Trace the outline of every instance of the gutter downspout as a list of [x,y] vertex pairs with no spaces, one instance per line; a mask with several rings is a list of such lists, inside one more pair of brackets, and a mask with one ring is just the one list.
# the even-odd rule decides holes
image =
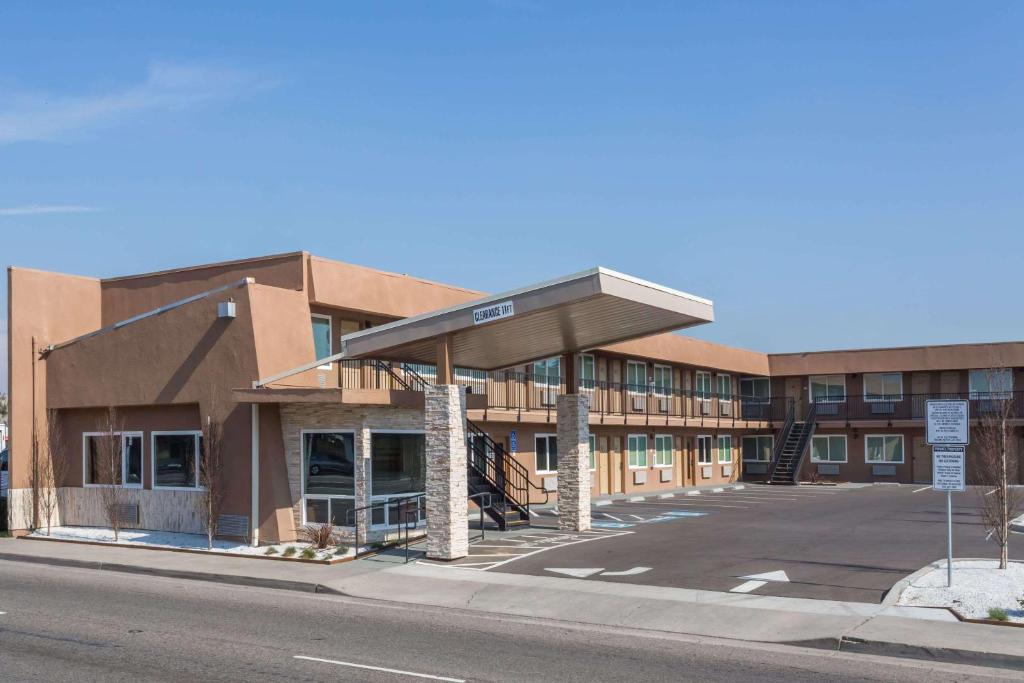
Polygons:
[[251,544],[254,548],[259,545],[259,487],[260,479],[259,475],[260,457],[259,428],[259,403],[251,403],[251,410],[251,525],[252,529],[251,536]]

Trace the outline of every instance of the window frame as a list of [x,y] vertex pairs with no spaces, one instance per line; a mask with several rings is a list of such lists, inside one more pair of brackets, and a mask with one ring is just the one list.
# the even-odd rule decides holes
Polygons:
[[[712,375],[711,371],[695,370],[694,393],[697,398],[703,401],[710,401],[713,396],[713,388]],[[707,388],[706,392],[699,387],[701,383],[700,379],[702,376],[707,377]]]
[[[326,357],[330,357],[334,355],[333,346],[333,321],[331,315],[311,312],[310,314],[312,318],[326,319],[328,323],[328,332],[329,352]],[[328,362],[328,363],[317,366],[317,369],[322,370],[329,370],[333,367],[333,362]],[[314,353],[315,351],[315,337],[314,339]]]
[[[866,464],[877,465],[901,465],[906,463],[905,440],[903,434],[864,434],[864,456]],[[884,452],[885,438],[898,438],[900,441],[900,461],[876,460],[869,460],[869,440],[873,438],[883,438],[883,454]]]
[[[741,462],[762,463],[771,462],[771,454],[774,450],[774,434],[749,434],[747,435],[742,435],[740,440]],[[758,440],[763,439],[767,439],[770,441],[769,456],[766,460],[758,459],[747,459],[744,454],[743,443],[748,439],[755,439],[755,452],[760,452],[758,445]]]
[[[167,431],[152,431],[150,440],[151,480],[151,486],[153,490],[202,491],[206,488],[201,484],[202,440],[202,430],[169,430]],[[191,434],[194,438],[196,463],[195,462],[195,485],[190,487],[157,485],[156,454],[155,440],[157,436],[186,436]]]
[[[648,435],[645,433],[631,433],[626,435],[626,442],[627,446],[626,450],[627,466],[629,470],[644,470],[648,469],[649,458],[648,457]],[[636,466],[629,462],[632,451],[630,447],[630,439],[638,439],[643,439],[644,444],[643,455],[643,464],[639,465],[639,458],[637,459],[638,463]],[[637,449],[638,456],[640,451]]]
[[[306,487],[308,472],[304,448],[306,434],[316,434],[320,433],[335,434],[351,434],[353,441],[353,461],[357,460],[363,454],[356,452],[357,445],[356,430],[351,428],[342,429],[336,428],[311,428],[300,430],[299,437],[300,470],[301,477],[300,481],[301,521],[303,525],[310,524],[324,524],[320,522],[308,522],[307,517],[307,507],[305,503],[306,499],[323,500],[328,500],[328,512],[327,519],[331,521],[331,498],[352,499],[354,508],[355,506],[357,485],[355,468],[353,472],[353,493],[351,497],[340,494],[307,494]],[[341,525],[343,529],[353,528],[359,522],[354,518],[353,526]]]
[[[811,403],[846,403],[847,397],[846,374],[827,374],[823,375],[812,375],[808,376],[808,397]],[[837,377],[842,378],[842,383],[843,393],[841,398],[828,396],[828,388],[830,384],[827,379]],[[814,399],[813,390],[814,378],[825,378],[826,395],[819,400]]]
[[[534,433],[534,455],[535,465],[534,470],[536,475],[548,475],[557,474],[557,434],[543,433]],[[556,468],[553,470],[543,470],[539,469],[539,459],[537,449],[537,441],[542,438],[555,441],[556,447]],[[546,457],[547,460],[546,465],[550,466],[550,450],[548,450]]]
[[[596,388],[596,378],[597,372],[596,359],[593,354],[585,353],[579,354],[579,376],[578,378],[579,388],[587,391],[591,391]],[[585,369],[589,361],[592,376],[587,379]]]
[[[647,362],[631,359],[627,360],[626,375],[627,392],[632,395],[646,395],[650,386],[647,373]],[[638,366],[642,367],[642,371],[643,379],[642,383],[635,383],[630,381],[630,369]]]
[[[817,434],[812,436],[811,441],[808,445],[810,449],[809,462],[816,464],[848,464],[849,460],[849,441],[846,434]],[[828,446],[828,451],[829,459],[823,460],[814,457],[814,452],[813,443],[815,439],[826,439]],[[831,438],[841,438],[844,443],[844,456],[842,460],[837,460],[831,459]]]
[[[695,439],[697,463],[698,466],[710,466],[714,464],[715,456],[714,458],[713,448],[714,444],[712,435],[709,434],[705,435],[696,435]],[[708,445],[706,450],[707,454],[707,462],[702,462],[700,444],[704,440]]]
[[[654,441],[654,468],[670,468],[674,467],[674,436],[670,434],[655,434]],[[658,459],[659,453],[658,444],[667,438],[669,444],[668,453],[668,460],[659,464]]]
[[[561,357],[556,356],[549,358],[541,359],[532,363],[533,378],[534,386],[538,388],[553,389],[560,390],[561,382]],[[541,365],[545,368],[543,375],[544,379],[543,383],[538,381],[539,374],[537,371],[537,365]],[[554,384],[551,380],[551,367],[552,363],[557,369]]]
[[[123,431],[113,432],[113,435],[121,438],[121,483],[102,484],[86,483],[89,459],[88,442],[88,437],[104,437],[109,436],[110,432],[82,432],[82,476],[83,488],[98,488],[117,487],[135,489],[144,489],[145,475],[144,431]],[[125,437],[138,437],[144,450],[140,455],[140,482],[136,484],[127,484],[127,462],[125,444]]]
[[[1014,389],[1014,374],[1012,368],[972,368],[968,370],[968,395],[971,400],[981,400],[992,399],[1003,400],[1012,398]],[[993,390],[992,386],[991,377],[995,373],[1006,374],[1009,378],[1009,384],[1007,389],[1003,389]],[[986,373],[988,376],[988,387],[984,392],[974,388],[974,381],[975,373]]]
[[[720,465],[732,465],[734,461],[732,445],[732,435],[718,435],[716,440],[717,454],[714,460]],[[729,460],[723,460],[722,457],[723,450],[722,447],[723,441],[727,443],[728,447],[726,450],[729,455]]]
[[[407,429],[369,428],[370,444],[369,463],[365,469],[369,474],[365,487],[371,504],[391,500],[421,496],[425,495],[426,483],[426,455],[424,442],[424,491],[403,494],[377,495],[372,495],[373,479],[373,435],[380,434],[423,435],[425,443],[427,431],[423,429]],[[390,519],[390,505],[385,505],[384,510],[384,523],[378,524],[373,524],[373,508],[368,513],[370,522],[369,526],[370,530],[392,529],[399,523],[391,524]],[[424,509],[423,517],[417,521],[416,527],[426,524],[425,511]],[[355,487],[355,472],[354,471],[353,481]]]
[[[903,400],[904,393],[903,392],[903,372],[874,372],[870,373],[863,373],[862,378],[862,385],[863,401],[871,403],[876,402],[891,403]],[[884,390],[884,376],[896,375],[899,379],[899,390],[897,394],[868,394],[867,379],[874,376],[882,377],[883,388]]]
[[[746,403],[767,404],[771,402],[771,382],[769,377],[747,376],[749,377],[740,377],[739,382],[739,398]],[[753,394],[745,395],[743,391],[743,382],[752,382],[764,381],[768,389],[766,397],[759,397]]]
[[[733,395],[731,380],[732,378],[730,373],[716,373],[716,394],[720,403],[731,403]],[[723,395],[722,390],[723,379],[725,380],[725,384],[728,393]]]
[[[670,365],[654,363],[653,366],[653,381],[652,383],[654,396],[663,397],[668,397],[672,395],[674,388],[673,367]],[[658,383],[659,372],[665,377],[667,377],[667,386],[663,384],[660,389]]]

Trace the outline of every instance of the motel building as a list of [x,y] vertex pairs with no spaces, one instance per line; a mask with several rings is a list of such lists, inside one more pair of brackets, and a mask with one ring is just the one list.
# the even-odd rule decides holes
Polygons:
[[[105,527],[102,487],[124,486],[123,526],[203,534],[198,467],[204,421],[222,424],[227,491],[220,533],[258,543],[295,541],[300,526],[330,521],[344,533],[384,534],[410,512],[427,528],[429,557],[451,559],[467,554],[467,510],[488,501],[486,513],[499,527],[529,523],[531,506],[557,503],[560,525],[569,531],[589,528],[590,499],[741,481],[792,484],[801,480],[922,483],[931,481],[931,452],[924,439],[925,402],[931,398],[968,398],[973,426],[1000,399],[1010,398],[1024,417],[1024,342],[771,354],[704,342],[685,336],[686,328],[714,322],[712,301],[601,268],[494,295],[296,253],[103,279],[11,267],[8,272],[10,414],[8,528],[21,534],[40,522],[31,502],[33,436],[59,430],[60,442],[46,450],[65,461],[54,524]],[[109,408],[118,411],[122,471],[105,480],[95,461]]]

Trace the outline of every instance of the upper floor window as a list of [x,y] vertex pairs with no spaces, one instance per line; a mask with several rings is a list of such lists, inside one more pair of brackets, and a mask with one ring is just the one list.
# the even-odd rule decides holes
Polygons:
[[580,354],[580,388],[587,389],[593,389],[596,384],[596,369],[594,356],[589,354]]
[[742,378],[740,381],[740,396],[745,400],[752,402],[768,402],[770,399],[770,382],[769,378],[758,377],[754,378]]
[[731,376],[727,374],[717,374],[717,382],[718,396],[721,401],[729,401],[732,397],[732,391]]
[[810,397],[813,402],[844,402],[846,398],[845,375],[819,375],[809,377]]
[[864,401],[898,401],[903,399],[902,373],[864,373]]
[[535,384],[540,386],[557,387],[560,385],[560,357],[551,358],[534,362],[533,367],[534,380]]
[[[332,356],[332,325],[330,316],[318,314],[311,314],[311,320],[313,337],[314,341],[315,359],[318,360]],[[329,363],[321,367],[330,368]]]
[[654,390],[656,394],[663,396],[667,396],[671,394],[673,389],[673,374],[670,366],[656,364],[654,367]]
[[712,393],[711,384],[711,373],[703,371],[697,371],[695,377],[695,394],[700,398],[705,399],[709,399]]
[[639,393],[646,392],[647,384],[647,363],[633,360],[627,362],[627,383],[629,391]]
[[454,368],[454,380],[455,384],[466,386],[471,394],[485,394],[487,375],[486,371],[462,368]]
[[972,369],[969,373],[969,390],[971,399],[988,398],[1006,399],[1011,397],[1013,390],[1013,379],[1012,368],[993,368],[991,369]]

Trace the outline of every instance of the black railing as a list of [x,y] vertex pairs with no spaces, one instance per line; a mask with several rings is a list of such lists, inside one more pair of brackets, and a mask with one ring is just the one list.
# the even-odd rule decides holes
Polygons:
[[820,398],[814,400],[818,422],[832,421],[849,422],[864,420],[887,421],[925,420],[926,401],[949,399],[968,400],[971,420],[979,420],[987,414],[995,414],[1009,401],[1014,415],[1024,417],[1024,392],[1013,392],[963,392],[866,396],[860,395]]
[[[355,558],[380,551],[382,548],[404,546],[406,564],[410,558],[409,546],[411,541],[419,539],[422,535],[412,536],[411,531],[417,529],[425,519],[425,493],[409,496],[395,497],[348,510],[347,517],[347,524],[355,529]],[[369,527],[375,526],[376,512],[382,512],[385,540],[363,551],[362,542],[369,534],[364,532],[361,517],[367,518]],[[391,540],[387,540],[387,531],[392,529],[397,530],[397,537]]]
[[534,489],[544,494],[543,504],[548,503],[548,492],[532,483],[527,468],[515,457],[506,452],[503,444],[497,443],[472,421],[467,420],[467,462],[472,471],[485,480],[495,491],[503,494],[496,497],[490,504],[496,514],[504,515],[508,510],[509,504],[517,508],[528,518],[530,514],[530,490]]
[[782,455],[792,427],[795,422],[795,403],[790,403],[784,423],[779,433],[779,437],[775,440],[771,462],[767,474],[767,480],[770,481],[774,475]]
[[811,404],[804,419],[804,428],[797,446],[796,455],[792,470],[794,484],[798,480],[801,468],[812,437],[816,428],[816,418],[817,404]]

